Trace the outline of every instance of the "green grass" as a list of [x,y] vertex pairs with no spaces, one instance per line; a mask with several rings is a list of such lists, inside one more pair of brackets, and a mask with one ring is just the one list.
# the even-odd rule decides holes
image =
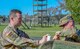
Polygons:
[[43,27],[45,28],[39,27],[33,27],[29,30],[27,29],[23,31],[27,32],[27,34],[29,34],[31,36],[37,36],[41,37],[46,34],[50,34],[52,37],[56,31],[60,30],[61,29],[57,26],[53,26],[55,27]]
[[6,26],[7,25],[0,25],[0,32],[2,32]]

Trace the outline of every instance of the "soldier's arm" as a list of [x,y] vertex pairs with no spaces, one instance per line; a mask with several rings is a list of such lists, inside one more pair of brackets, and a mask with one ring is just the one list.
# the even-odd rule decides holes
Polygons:
[[53,40],[60,40],[60,36],[61,32],[59,31],[57,31],[53,37]]
[[18,37],[14,42],[14,44],[21,46],[26,46],[35,47],[39,46],[39,40],[34,40],[22,37]]
[[10,32],[4,36],[6,40],[13,44],[17,46],[29,46],[34,47],[39,45],[39,40],[34,40],[22,37],[20,37],[16,34],[14,32],[14,34],[11,32]]

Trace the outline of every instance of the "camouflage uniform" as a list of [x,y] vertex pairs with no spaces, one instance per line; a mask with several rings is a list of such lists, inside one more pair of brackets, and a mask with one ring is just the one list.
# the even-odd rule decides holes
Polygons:
[[24,47],[30,47],[28,46],[32,47],[36,47],[39,46],[39,41],[37,40],[31,40],[27,34],[26,34],[22,31],[17,28],[18,29],[16,29],[10,25],[8,25],[4,30],[2,34],[1,44],[3,49],[22,49]]
[[[61,30],[61,35],[59,35],[65,39],[63,40],[69,41],[78,42],[80,40],[78,35],[77,34],[76,28],[75,27],[71,29],[67,29],[66,31]],[[68,15],[66,16],[59,20],[61,21],[59,22],[60,24],[58,25],[63,26],[71,20],[72,20],[74,19],[70,16],[72,15]]]
[[65,31],[64,32],[62,29],[61,34],[60,36],[64,38],[62,39],[68,41],[77,42],[78,41],[78,37],[76,33],[76,29],[74,27],[73,29],[69,29]]

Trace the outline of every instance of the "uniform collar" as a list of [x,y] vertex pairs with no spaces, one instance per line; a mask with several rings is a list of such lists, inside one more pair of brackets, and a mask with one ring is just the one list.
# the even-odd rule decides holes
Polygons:
[[7,26],[11,27],[15,32],[17,28],[16,28],[10,24]]

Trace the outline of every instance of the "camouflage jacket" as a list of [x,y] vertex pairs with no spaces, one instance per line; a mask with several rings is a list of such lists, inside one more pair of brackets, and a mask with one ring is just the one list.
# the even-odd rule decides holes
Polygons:
[[61,37],[63,37],[64,41],[66,37],[67,37],[77,40],[77,41],[80,40],[80,38],[79,40],[80,36],[77,35],[77,32],[75,28],[71,29],[69,29],[65,31],[62,30],[61,33]]
[[26,47],[30,46],[31,47],[35,47],[39,46],[39,40],[34,40],[30,39],[28,35],[26,34],[24,34],[26,33],[22,31],[17,28],[16,30],[15,28],[10,26],[9,24],[4,30],[2,34],[2,38],[1,42],[2,46],[6,49],[22,49],[22,47]]

